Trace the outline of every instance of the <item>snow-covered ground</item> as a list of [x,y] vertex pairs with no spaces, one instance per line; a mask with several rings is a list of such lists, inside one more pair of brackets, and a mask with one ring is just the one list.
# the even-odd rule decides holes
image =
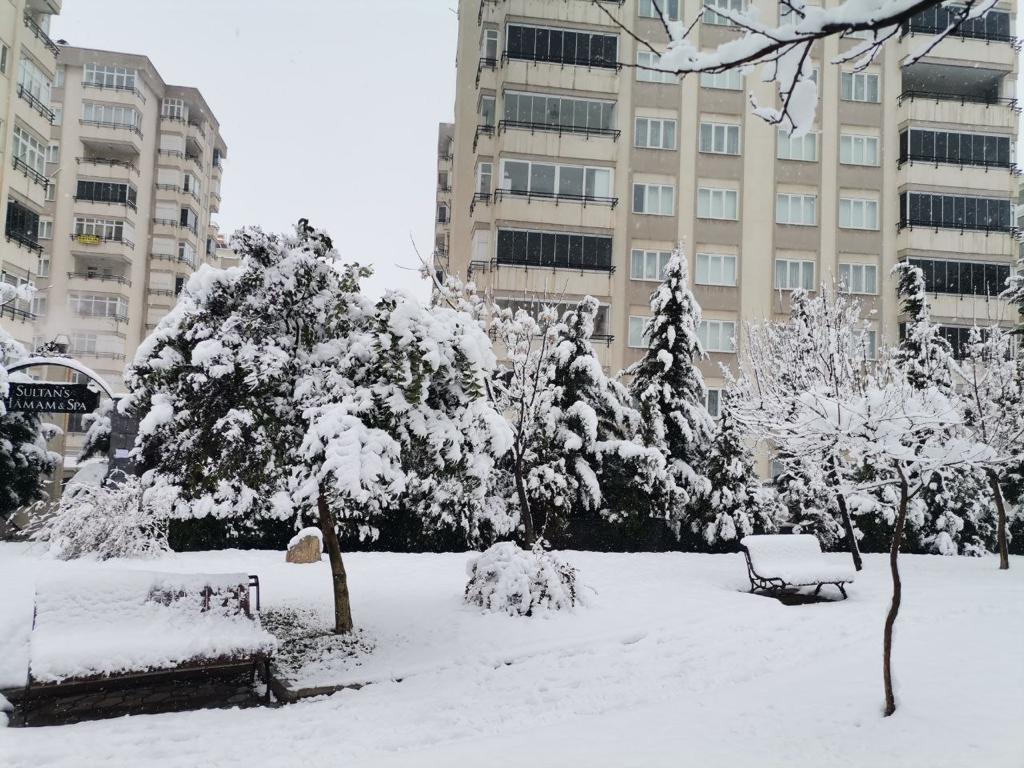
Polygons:
[[[897,715],[882,719],[881,633],[889,586],[886,558],[872,555],[846,602],[790,607],[748,593],[742,557],[674,554],[605,554],[565,553],[596,592],[589,605],[570,614],[524,618],[482,614],[462,604],[467,554],[431,555],[353,554],[347,556],[354,618],[375,650],[358,665],[331,671],[336,681],[376,682],[366,688],[276,709],[220,710],[125,718],[52,728],[0,728],[0,766],[7,768],[54,766],[275,766],[328,765],[361,766],[699,766],[817,768],[897,766],[1019,768],[1024,764],[1024,655],[1024,559],[1014,558],[1009,572],[998,572],[995,559],[903,557],[905,605],[898,621],[894,665],[900,688]],[[225,552],[170,555],[154,562],[63,563],[41,558],[20,545],[0,545],[0,687],[16,684],[24,675],[35,576],[124,568],[184,572],[252,572],[261,575],[264,609],[297,603],[330,613],[328,565],[288,565],[282,552]]]

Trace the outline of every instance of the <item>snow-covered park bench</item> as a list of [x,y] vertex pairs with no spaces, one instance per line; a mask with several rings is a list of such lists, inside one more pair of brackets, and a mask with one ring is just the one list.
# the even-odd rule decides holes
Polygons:
[[817,536],[802,534],[782,534],[778,535],[752,535],[744,537],[740,543],[745,556],[751,585],[751,593],[759,590],[776,593],[795,588],[815,586],[814,594],[818,595],[823,585],[835,585],[846,599],[847,595],[844,585],[854,581],[855,572],[852,564],[832,561],[823,555]]
[[242,574],[191,575],[118,570],[99,576],[42,580],[37,584],[29,653],[29,670],[21,706],[27,724],[30,704],[46,699],[106,692],[184,679],[207,679],[250,671],[252,681],[258,671],[268,684],[264,701],[269,701],[269,667],[277,640],[259,625],[259,577]]

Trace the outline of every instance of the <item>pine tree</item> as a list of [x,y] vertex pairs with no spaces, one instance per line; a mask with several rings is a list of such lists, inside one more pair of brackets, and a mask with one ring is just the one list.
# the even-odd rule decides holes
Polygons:
[[892,271],[898,278],[897,294],[901,301],[901,312],[908,318],[894,357],[894,363],[903,370],[912,386],[919,390],[934,386],[947,395],[953,392],[953,369],[952,348],[949,342],[940,335],[938,325],[932,323],[926,292],[923,271],[907,262],[899,262]]
[[706,389],[701,373],[694,363],[705,355],[697,334],[702,310],[689,289],[686,259],[677,249],[669,261],[663,281],[652,294],[650,304],[652,316],[645,331],[649,346],[642,359],[625,371],[632,378],[630,391],[639,408],[648,442],[664,450],[672,482],[672,516],[676,519],[686,518],[697,499],[710,491],[710,483],[701,466],[708,454],[714,425],[706,407]]
[[740,539],[747,535],[776,532],[785,512],[772,489],[762,486],[755,469],[751,450],[748,446],[742,427],[735,417],[734,402],[738,396],[735,390],[729,389],[724,392],[721,410],[705,467],[711,491],[700,496],[694,513],[687,525],[687,548],[717,552],[737,551]]

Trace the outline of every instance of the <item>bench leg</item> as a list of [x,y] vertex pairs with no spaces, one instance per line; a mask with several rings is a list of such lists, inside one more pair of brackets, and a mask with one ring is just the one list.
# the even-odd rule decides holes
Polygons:
[[844,599],[847,599],[848,596],[844,587],[842,583],[840,583],[836,585],[839,589],[842,594]]
[[818,596],[821,590],[823,585],[819,583],[816,588],[813,594],[814,596]]

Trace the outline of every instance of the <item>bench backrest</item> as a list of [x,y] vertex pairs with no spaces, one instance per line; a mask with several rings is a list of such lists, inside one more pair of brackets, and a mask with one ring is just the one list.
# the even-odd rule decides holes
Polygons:
[[752,566],[757,573],[771,573],[776,566],[783,566],[795,563],[819,560],[822,554],[820,543],[816,536],[805,534],[781,534],[777,535],[752,535],[744,537],[740,542],[747,552]]

